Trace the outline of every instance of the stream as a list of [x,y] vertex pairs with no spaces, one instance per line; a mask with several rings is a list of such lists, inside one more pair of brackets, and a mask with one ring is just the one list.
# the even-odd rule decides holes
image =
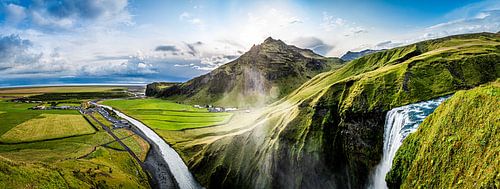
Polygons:
[[154,177],[153,179],[156,184],[154,187],[159,188],[169,188],[192,189],[198,189],[202,187],[196,180],[178,153],[172,148],[158,135],[151,129],[141,122],[130,117],[108,106],[104,105],[96,104],[97,105],[112,110],[120,117],[130,122],[138,131],[139,129],[141,135],[151,143],[151,152],[149,153],[145,163],[151,171]]
[[441,103],[451,96],[446,96],[435,99],[395,108],[389,111],[386,116],[384,130],[383,153],[381,161],[375,168],[374,172],[370,175],[368,188],[373,189],[386,189],[387,185],[385,181],[385,177],[392,167],[392,162],[398,149],[402,144],[403,140],[411,133],[416,131],[420,123],[422,123],[426,117],[432,113]]

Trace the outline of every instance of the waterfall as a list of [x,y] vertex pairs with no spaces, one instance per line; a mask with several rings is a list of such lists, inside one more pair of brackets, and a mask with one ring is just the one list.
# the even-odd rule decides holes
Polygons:
[[402,145],[402,141],[411,133],[414,132],[427,116],[431,114],[438,106],[440,104],[450,96],[446,96],[431,100],[408,105],[392,109],[387,113],[384,128],[383,153],[381,161],[375,168],[374,172],[370,176],[369,184],[368,188],[373,189],[385,189],[387,186],[385,179],[386,174],[390,171],[394,157],[398,148]]
[[141,122],[134,119],[116,110],[111,107],[105,105],[95,104],[96,105],[112,110],[120,117],[128,121],[140,130],[152,141],[159,147],[161,155],[162,155],[166,162],[170,171],[172,174],[177,184],[180,189],[195,189],[202,188],[200,184],[196,180],[189,170],[185,163],[175,150],[168,145],[164,140],[151,129],[145,125]]

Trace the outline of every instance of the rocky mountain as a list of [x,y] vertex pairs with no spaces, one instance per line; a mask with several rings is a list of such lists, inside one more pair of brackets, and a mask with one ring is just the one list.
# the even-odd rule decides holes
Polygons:
[[146,86],[145,95],[148,96],[154,96],[158,95],[160,91],[166,88],[170,87],[174,85],[178,84],[180,83],[166,82],[155,82],[151,83]]
[[350,61],[366,55],[381,51],[383,50],[375,50],[367,49],[362,51],[357,52],[349,51],[340,58],[345,61]]
[[283,41],[274,39],[269,37],[261,44],[255,45],[248,51],[235,60],[217,68],[209,73],[195,78],[184,83],[161,90],[157,96],[169,98],[178,101],[207,104],[227,105],[240,106],[260,104],[265,104],[286,95],[308,80],[320,73],[338,68],[343,65],[343,61],[337,58],[327,58],[319,55],[308,49],[301,49],[294,46],[287,45]]
[[[500,77],[500,34],[480,33],[453,36],[427,41],[370,54],[354,60],[339,69],[317,75],[280,100],[262,109],[232,120],[226,125],[208,129],[181,133],[183,137],[178,139],[173,146],[181,155],[200,182],[210,188],[362,188],[366,186],[369,174],[380,160],[382,152],[384,122],[386,113],[393,108],[454,93],[459,90],[470,89],[485,83],[494,81]],[[448,133],[437,140],[442,141],[450,141],[461,140],[453,133]],[[405,178],[400,174],[393,177],[397,183],[397,178]],[[190,140],[186,142],[188,132]],[[428,151],[424,147],[421,152]],[[482,140],[476,140],[479,145]]]

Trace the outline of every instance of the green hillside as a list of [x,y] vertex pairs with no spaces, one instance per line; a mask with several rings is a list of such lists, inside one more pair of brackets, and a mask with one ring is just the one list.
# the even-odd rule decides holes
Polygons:
[[408,137],[398,151],[391,171],[386,178],[391,188],[500,188],[500,116],[500,81],[470,90],[457,92],[452,98],[445,102],[432,114],[424,121],[416,132]]
[[229,123],[223,126],[184,132],[173,131],[160,133],[182,156],[201,183],[212,188],[227,187],[251,188],[253,186],[299,188],[346,187],[360,188],[364,186],[368,177],[367,173],[378,163],[382,152],[382,139],[385,113],[392,108],[453,93],[458,90],[471,88],[496,79],[500,74],[500,34],[480,33],[454,36],[417,43],[368,55],[350,62],[338,70],[319,74],[280,100],[262,109],[256,109],[248,114],[235,115]]
[[[301,49],[294,46],[290,46],[279,40],[268,38],[262,44],[253,46],[250,50],[232,62],[223,65],[207,74],[198,77],[181,84],[161,89],[158,83],[150,84],[148,88],[150,92],[147,94],[155,94],[160,97],[164,97],[174,101],[180,101],[195,104],[213,104],[227,106],[256,106],[265,104],[278,99],[288,94],[302,84],[319,73],[338,68],[342,66],[343,61],[337,58],[327,58],[319,55],[307,49]],[[156,93],[155,90],[161,90]]]

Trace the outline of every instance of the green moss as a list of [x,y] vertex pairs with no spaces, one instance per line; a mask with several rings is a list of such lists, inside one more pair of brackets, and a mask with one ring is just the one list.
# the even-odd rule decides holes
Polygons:
[[424,121],[416,132],[408,137],[398,151],[394,160],[393,168],[388,174],[386,179],[390,186],[397,188],[417,188],[421,187],[430,188],[500,188],[500,182],[500,134],[500,120],[498,116],[500,112],[500,82],[496,82],[467,91],[460,91],[441,105]]
[[500,74],[499,62],[500,58],[500,35],[486,33],[455,36],[422,42],[376,53],[353,60],[337,70],[319,74],[306,82],[283,98],[262,109],[254,110],[249,114],[238,114],[227,124],[215,127],[176,131],[156,130],[177,150],[201,183],[205,186],[213,188],[250,188],[254,186],[285,188],[330,188],[334,186],[341,188],[363,188],[371,168],[378,163],[382,150],[382,140],[384,120],[386,112],[394,107],[425,100],[467,89],[496,79]]

